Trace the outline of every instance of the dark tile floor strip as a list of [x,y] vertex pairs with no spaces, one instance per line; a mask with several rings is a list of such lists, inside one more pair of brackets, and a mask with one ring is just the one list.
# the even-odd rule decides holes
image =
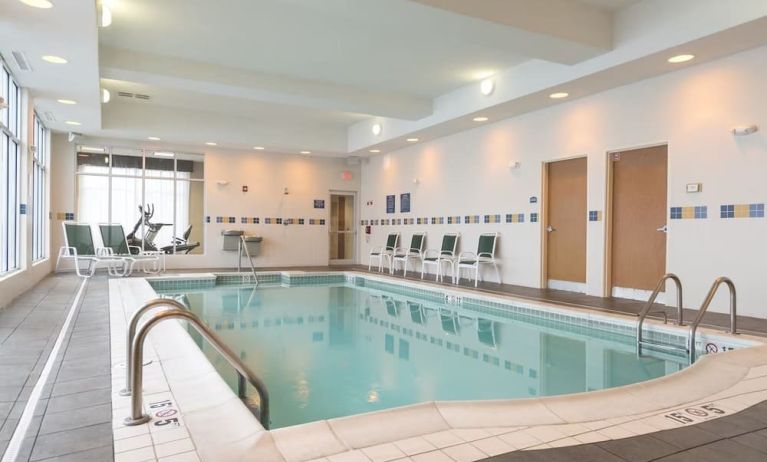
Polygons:
[[[111,388],[108,294],[107,277],[97,276],[89,281],[66,338],[34,414],[34,418],[22,446],[18,461],[113,461],[113,446],[110,386]],[[38,310],[33,322],[46,326],[46,340],[53,345],[81,280],[71,275],[57,275],[45,279],[39,286],[57,285],[56,295],[40,298],[36,297],[36,288],[19,298],[13,306],[23,306],[36,300]],[[6,423],[10,437],[22,412],[18,411],[15,419]],[[24,388],[31,389],[38,377],[30,375]],[[40,369],[47,358],[46,354],[38,358]],[[22,349],[31,344],[28,340],[17,345]],[[5,387],[6,378],[2,375],[0,387]],[[0,347],[1,355],[5,346],[4,342]],[[9,350],[9,357],[17,350]],[[50,303],[52,298],[60,304]],[[5,309],[0,315],[2,321]],[[3,447],[8,444],[4,439]]]

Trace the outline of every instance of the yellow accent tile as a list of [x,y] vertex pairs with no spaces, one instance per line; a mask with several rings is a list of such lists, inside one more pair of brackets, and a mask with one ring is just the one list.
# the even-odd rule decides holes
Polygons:
[[749,209],[749,204],[736,204],[735,207],[734,216],[737,218],[747,218],[750,216]]
[[690,219],[694,218],[694,207],[687,206],[682,208],[682,218],[685,219]]

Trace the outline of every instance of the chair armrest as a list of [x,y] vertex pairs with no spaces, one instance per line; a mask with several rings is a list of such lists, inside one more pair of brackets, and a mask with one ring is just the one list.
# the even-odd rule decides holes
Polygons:
[[482,252],[477,255],[478,258],[485,258],[490,260],[494,260],[494,255],[488,252]]
[[114,251],[112,248],[108,247],[97,247],[95,253],[97,257],[115,256],[114,255]]
[[142,254],[143,252],[143,251],[140,246],[130,245],[128,245],[128,248],[130,252],[132,249],[136,249],[137,250],[137,254]]
[[437,258],[441,255],[439,250],[435,249],[427,249],[423,254],[424,259],[425,258],[432,257],[437,257]]
[[371,247],[370,250],[369,254],[378,253],[382,253],[383,249],[383,246],[373,246],[375,247]]

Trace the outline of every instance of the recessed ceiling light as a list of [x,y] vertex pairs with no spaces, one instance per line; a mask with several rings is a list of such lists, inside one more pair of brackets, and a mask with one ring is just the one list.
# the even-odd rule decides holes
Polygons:
[[68,121],[64,122],[68,125],[77,126],[83,125],[79,122],[75,121]]
[[107,6],[102,4],[101,11],[101,27],[107,27],[111,25],[112,21],[112,15],[111,11]]
[[560,99],[565,98],[569,96],[569,93],[565,92],[556,92],[549,95],[549,97],[553,99]]
[[695,58],[695,56],[691,54],[680,54],[682,55],[677,55],[670,58],[667,61],[674,64],[687,62]]
[[488,120],[488,118],[486,117],[477,117],[473,118],[473,121],[478,122],[484,122]]
[[171,158],[175,156],[175,153],[171,152],[156,152],[155,151],[154,156],[161,157]]
[[257,150],[264,150],[265,148],[261,146],[254,146],[254,148],[252,149]]
[[217,146],[217,143],[215,142],[206,142],[205,144],[209,146]]
[[159,141],[162,140],[158,137],[152,136],[150,136],[146,139],[153,141]]
[[103,103],[107,103],[109,102],[111,98],[111,94],[109,90],[107,89],[102,89],[101,92],[101,102]]
[[409,142],[418,142],[419,140],[419,138],[407,138],[406,141]]
[[380,135],[382,132],[382,125],[378,123],[376,123],[371,127],[372,133],[376,136]]
[[370,149],[369,152],[372,153],[379,153],[382,152],[378,149]]
[[78,103],[77,102],[73,100],[67,99],[58,99],[57,101],[62,104],[70,105],[74,105]]
[[23,3],[29,6],[37,8],[46,9],[52,8],[54,6],[52,2],[49,0],[19,0]]
[[306,155],[311,154],[311,151],[305,150],[301,151],[300,150],[300,154]]
[[65,58],[53,55],[45,55],[41,57],[44,61],[55,64],[65,64],[69,62],[65,59]]
[[488,78],[488,79],[483,80],[480,85],[480,89],[482,94],[487,96],[491,94],[494,90],[494,82],[492,79]]

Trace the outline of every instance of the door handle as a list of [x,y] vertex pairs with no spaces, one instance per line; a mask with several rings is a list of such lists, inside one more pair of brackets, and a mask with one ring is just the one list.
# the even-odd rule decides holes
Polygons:
[[667,233],[668,231],[667,225],[663,225],[662,227],[656,229],[656,231],[660,232]]
[[553,226],[549,225],[548,225],[546,229],[546,231],[550,233],[554,231],[556,231],[556,230]]

